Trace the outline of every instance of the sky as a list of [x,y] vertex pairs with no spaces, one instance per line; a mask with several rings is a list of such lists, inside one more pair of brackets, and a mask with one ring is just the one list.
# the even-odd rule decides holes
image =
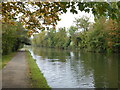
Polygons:
[[68,11],[67,13],[60,15],[60,17],[61,21],[58,21],[57,28],[64,27],[68,28],[75,23],[72,22],[76,19],[75,18],[81,17],[84,16],[90,17],[88,18],[90,19],[89,22],[94,22],[94,15],[91,13],[93,12],[87,13],[83,11],[84,12],[78,11],[78,14],[72,14],[72,13]]

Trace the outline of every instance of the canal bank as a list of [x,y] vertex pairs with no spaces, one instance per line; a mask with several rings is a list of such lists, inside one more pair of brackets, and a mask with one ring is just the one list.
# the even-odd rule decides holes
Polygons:
[[28,63],[29,71],[29,75],[31,86],[31,88],[50,88],[50,87],[47,83],[46,79],[45,78],[38,67],[35,61],[35,59],[33,59],[30,53],[28,52],[30,51],[26,51],[26,58]]

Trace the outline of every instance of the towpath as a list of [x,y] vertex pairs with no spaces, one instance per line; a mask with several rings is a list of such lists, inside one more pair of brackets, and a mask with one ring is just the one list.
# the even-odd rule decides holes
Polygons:
[[8,64],[3,68],[2,73],[2,88],[29,88],[30,84],[29,86],[28,70],[28,67],[25,55],[25,51],[22,51],[22,50],[18,52],[17,53],[9,63],[8,61]]

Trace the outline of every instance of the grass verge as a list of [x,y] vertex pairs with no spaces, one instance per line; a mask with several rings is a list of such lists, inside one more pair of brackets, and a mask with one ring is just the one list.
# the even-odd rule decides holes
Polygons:
[[13,52],[7,55],[2,56],[2,60],[0,60],[1,61],[1,65],[2,65],[0,68],[0,69],[4,67],[4,65],[5,67],[7,63],[15,56],[16,52]]
[[45,78],[39,69],[35,61],[32,57],[30,53],[30,52],[27,51],[26,54],[28,64],[29,68],[29,71],[30,81],[32,85],[32,88],[49,88],[50,90],[50,87],[47,83],[46,79]]

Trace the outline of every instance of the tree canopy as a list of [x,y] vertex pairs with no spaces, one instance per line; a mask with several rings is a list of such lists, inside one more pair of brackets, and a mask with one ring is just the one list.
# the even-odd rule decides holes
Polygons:
[[59,15],[67,12],[68,8],[70,8],[70,12],[74,14],[77,14],[78,12],[78,10],[88,12],[89,14],[90,10],[91,10],[95,17],[99,18],[101,16],[105,16],[109,18],[115,19],[119,21],[120,19],[120,1],[118,2],[3,2],[1,3],[2,9],[2,20],[3,24],[5,22],[9,23],[14,24],[14,21],[18,20],[18,16],[19,17],[19,21],[21,21],[23,25],[28,31],[30,35],[33,33],[38,31],[39,30],[43,30],[47,27],[45,26],[53,26],[55,28],[56,24],[57,26],[57,21],[60,21]]
[[26,45],[30,44],[30,41],[27,36],[27,31],[22,27],[21,23],[17,22],[16,21],[16,25],[12,25],[7,23],[2,24],[2,55],[5,55],[18,50],[19,48],[23,47],[24,44],[28,44]]
[[80,18],[75,18],[74,24],[75,23],[78,29],[80,29],[78,28],[85,30],[83,31],[87,31],[89,27],[90,24],[89,19],[88,17],[84,17]]

